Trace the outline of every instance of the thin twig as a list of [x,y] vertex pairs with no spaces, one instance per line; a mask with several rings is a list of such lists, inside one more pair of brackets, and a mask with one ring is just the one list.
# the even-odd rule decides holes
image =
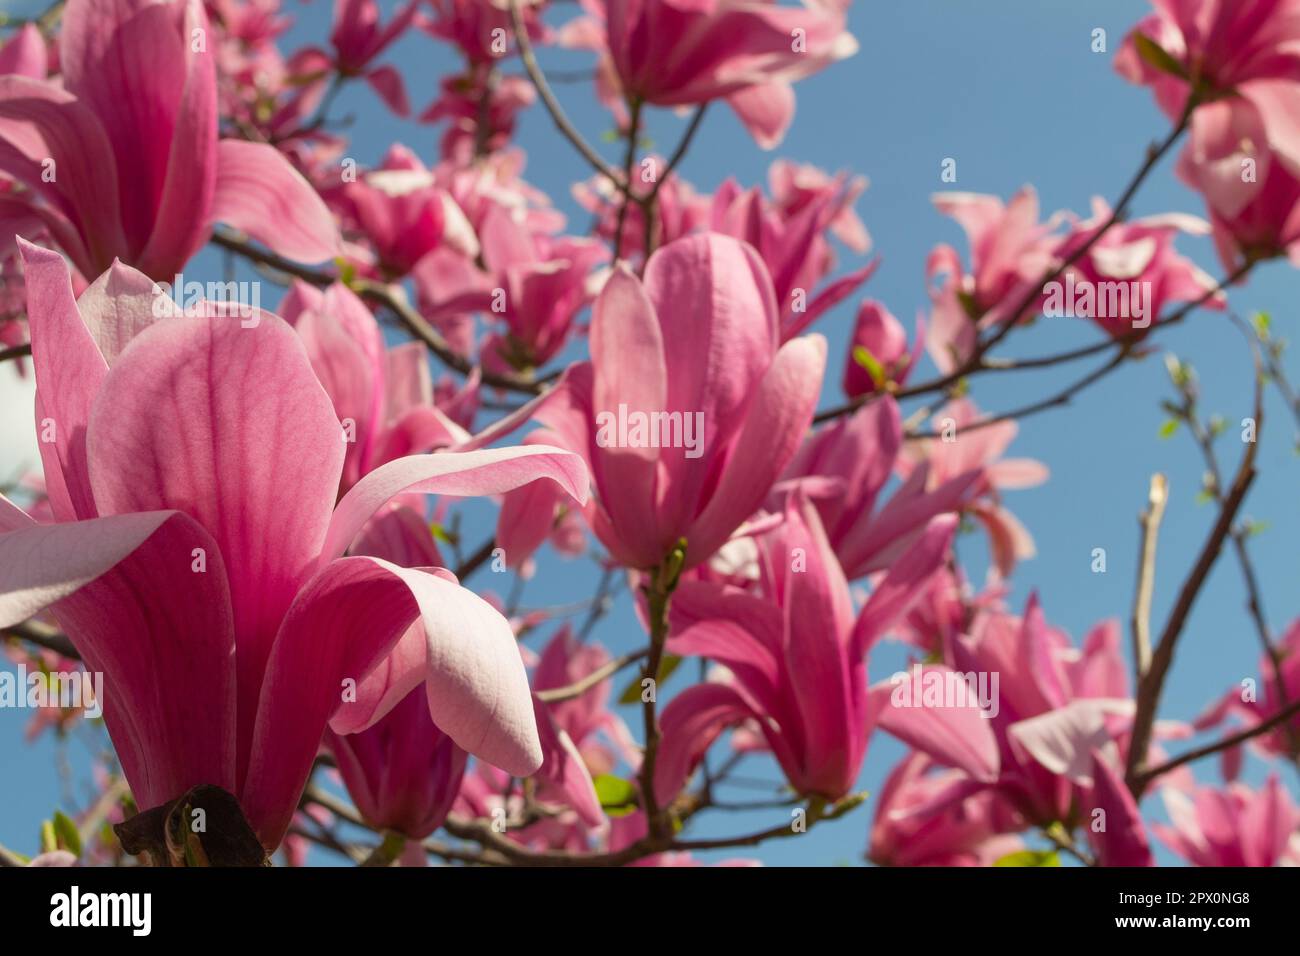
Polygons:
[[555,96],[538,64],[529,38],[518,0],[510,0],[509,5],[513,33],[526,72],[557,129],[598,173],[605,177],[621,191],[626,193],[630,188],[618,174],[586,141],[570,121]]
[[[390,310],[411,335],[423,342],[445,366],[463,375],[468,375],[477,368],[468,358],[456,352],[439,332],[410,303],[399,287],[360,278],[350,284],[357,294]],[[212,242],[245,258],[320,287],[339,281],[337,275],[308,267],[266,250],[255,247],[245,238],[219,226],[213,231]],[[503,375],[480,368],[481,380],[485,385],[531,395],[540,394],[544,380]]]
[[1295,701],[1261,723],[1202,747],[1195,749],[1140,773],[1136,781],[1140,792],[1146,788],[1152,780],[1184,765],[1233,747],[1269,731],[1300,714],[1300,701]]
[[[1135,797],[1141,797],[1143,768],[1165,680],[1172,662],[1177,643],[1192,608],[1231,531],[1235,518],[1256,475],[1254,464],[1259,442],[1253,441],[1248,443],[1229,491],[1222,500],[1218,517],[1200,552],[1196,562],[1181,588],[1160,639],[1153,652],[1148,670],[1139,676],[1136,711],[1129,747],[1126,770],[1126,780]],[[1262,405],[1255,408],[1257,433],[1262,424]]]
[[546,703],[556,703],[576,698],[624,668],[648,656],[651,648],[647,647],[612,659],[579,680],[564,686],[536,691],[534,696]]
[[1158,532],[1167,502],[1167,482],[1164,475],[1157,473],[1151,477],[1147,508],[1139,517],[1140,532],[1139,573],[1132,615],[1132,634],[1135,666],[1139,675],[1145,674],[1150,667],[1151,651],[1150,618],[1154,585]]

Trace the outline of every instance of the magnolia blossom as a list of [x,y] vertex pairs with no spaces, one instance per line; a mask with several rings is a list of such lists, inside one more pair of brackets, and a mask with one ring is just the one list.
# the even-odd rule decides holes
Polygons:
[[[1211,278],[1172,248],[1178,232],[1200,236],[1209,231],[1208,225],[1195,217],[1174,214],[1144,218],[1113,226],[1098,241],[1092,239],[1112,214],[1104,200],[1094,198],[1092,219],[1077,225],[1054,252],[1061,262],[1069,261],[1087,242],[1093,244],[1044,289],[1043,311],[1046,316],[1070,315],[1093,320],[1115,338],[1142,335],[1158,322],[1168,302],[1200,302],[1215,288]],[[1210,308],[1223,308],[1222,294],[1205,302]]]
[[[75,303],[64,261],[54,253],[24,245],[39,414],[54,430],[41,450],[56,523],[39,524],[0,498],[0,622],[14,624],[49,606],[90,670],[105,673],[105,720],[139,806],[159,806],[198,784],[215,784],[234,794],[266,848],[277,847],[292,815],[326,723],[343,705],[339,688],[363,680],[416,621],[421,622],[427,655],[425,674],[431,718],[456,743],[522,775],[538,768],[541,752],[522,663],[506,620],[447,573],[409,570],[376,558],[343,556],[372,514],[397,493],[492,494],[544,476],[560,481],[580,499],[585,493],[585,472],[575,456],[542,447],[400,458],[370,473],[336,503],[345,450],[340,424],[295,332],[272,314],[158,319],[148,278],[123,266],[105,274]],[[362,724],[382,718],[384,710],[370,705]]]
[[924,318],[918,318],[915,342],[909,347],[906,332],[899,321],[879,302],[868,300],[863,302],[858,311],[843,375],[843,391],[850,397],[867,395],[892,385],[902,386],[920,358],[919,351],[925,339]]
[[933,198],[937,210],[953,218],[964,230],[970,246],[970,268],[967,272],[957,251],[945,243],[934,248],[926,262],[926,275],[933,306],[926,347],[936,366],[945,373],[954,370],[972,354],[979,327],[1022,318],[1005,313],[1033,294],[1050,264],[1057,217],[1040,224],[1037,192],[1027,185],[1005,204],[995,196],[966,193],[939,193]]
[[[1300,174],[1300,118],[1293,107],[1300,90],[1300,5],[1294,0],[1157,0],[1155,12],[1136,25],[1115,57],[1115,69],[1129,81],[1151,87],[1159,106],[1173,120],[1184,112],[1189,97],[1194,97],[1193,136],[1198,138],[1202,122],[1211,125],[1216,121],[1201,113],[1230,98],[1238,98],[1258,111],[1269,144],[1292,170]],[[1147,51],[1139,47],[1139,36],[1147,43]]]
[[207,240],[216,221],[236,227],[294,260],[317,263],[338,253],[338,234],[326,207],[304,180],[271,145],[218,138],[216,78],[212,52],[202,40],[209,23],[200,0],[140,0],[111,4],[72,0],[64,13],[60,44],[61,84],[14,74],[0,77],[0,171],[29,187],[21,199],[86,278],[100,274],[118,258],[154,278],[170,280]]
[[992,791],[981,791],[935,809],[935,800],[963,776],[961,771],[944,769],[922,752],[913,751],[892,770],[882,786],[867,853],[868,860],[881,866],[988,866],[1023,847],[1023,842],[1012,833],[1023,828],[1023,822]]
[[1263,787],[1256,791],[1240,783],[1229,784],[1223,791],[1208,786],[1185,789],[1165,787],[1161,793],[1171,825],[1154,824],[1153,831],[1172,851],[1196,866],[1241,867],[1300,866],[1300,811],[1275,773],[1271,774]]
[[[878,722],[888,688],[869,689],[863,657],[920,592],[920,586],[940,564],[956,525],[951,519],[936,519],[912,549],[895,563],[855,620],[845,579],[814,510],[800,490],[791,495],[783,523],[762,541],[762,577],[754,594],[707,582],[682,582],[672,611],[674,634],[668,646],[676,654],[706,656],[726,666],[729,678],[688,688],[667,704],[662,719],[664,741],[656,768],[655,787],[661,804],[672,798],[713,740],[725,729],[753,721],[796,791],[836,800],[851,790],[865,755],[870,731]],[[894,726],[934,744],[949,760],[983,777],[997,761],[987,726],[968,709],[946,712],[938,725],[927,723],[935,714],[918,708],[893,714]]]
[[339,201],[342,211],[374,248],[376,264],[380,273],[390,277],[403,276],[415,269],[426,255],[442,247],[471,257],[479,251],[478,240],[457,203],[446,191],[435,186],[435,176],[410,149],[396,143],[388,151],[380,166],[343,185]]
[[[706,561],[757,508],[797,447],[810,421],[825,362],[825,341],[816,335],[779,344],[778,317],[769,277],[753,249],[727,237],[708,234],[679,239],[652,255],[641,281],[624,268],[616,268],[595,302],[590,333],[591,362],[570,366],[565,385],[536,416],[589,464],[598,495],[585,512],[590,528],[620,562],[632,568],[655,569],[684,538],[687,567]],[[614,422],[632,421],[633,428],[613,428]],[[686,428],[702,423],[689,437]]]
[[707,0],[698,3],[679,0],[584,0],[587,16],[604,24],[603,37],[595,26],[583,29],[579,35],[597,47],[609,64],[601,91],[611,103],[616,88],[623,98],[665,107],[692,105],[724,98],[762,148],[772,148],[781,142],[796,109],[792,83],[856,53],[858,44],[845,28],[845,14],[838,4],[806,2],[797,7],[750,3],[745,0]]

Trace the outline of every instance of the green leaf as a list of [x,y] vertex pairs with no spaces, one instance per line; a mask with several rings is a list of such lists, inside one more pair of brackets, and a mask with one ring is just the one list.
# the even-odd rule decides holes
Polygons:
[[1139,32],[1135,32],[1133,36],[1136,49],[1141,59],[1156,69],[1184,79],[1188,78],[1187,73],[1183,65],[1151,38]]
[[52,820],[44,820],[40,826],[40,853],[52,852],[58,849],[58,843],[56,834]]
[[999,867],[1060,867],[1059,856],[1055,850],[1025,850],[1011,853],[1000,858],[992,866]]
[[1264,341],[1268,341],[1271,324],[1271,317],[1269,313],[1265,312],[1257,312],[1252,317],[1252,324],[1258,337]]
[[632,782],[613,775],[601,774],[592,781],[602,809],[609,815],[614,817],[627,815],[636,809],[638,800],[637,788]]
[[1169,439],[1177,432],[1179,425],[1179,420],[1171,418],[1165,421],[1161,427],[1159,433],[1160,439]]
[[[665,654],[660,663],[659,672],[656,679],[657,692],[682,662],[682,658],[671,654]],[[625,705],[632,705],[640,702],[642,691],[641,677],[637,676],[633,679],[620,696],[619,703]]]
[[77,826],[67,815],[60,811],[55,811],[52,822],[55,834],[62,846],[78,857],[82,852],[82,844]]
[[852,355],[854,361],[868,372],[877,389],[883,388],[886,381],[886,374],[882,365],[865,346],[858,345],[853,348]]

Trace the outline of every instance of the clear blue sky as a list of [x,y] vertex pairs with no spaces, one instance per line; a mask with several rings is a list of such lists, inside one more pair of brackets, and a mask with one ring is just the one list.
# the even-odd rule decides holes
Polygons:
[[[797,119],[783,145],[769,155],[758,150],[726,108],[713,109],[680,172],[704,191],[733,175],[745,186],[765,181],[767,166],[777,156],[867,175],[872,185],[857,205],[884,263],[865,289],[907,324],[926,303],[924,257],[940,241],[966,252],[961,230],[931,207],[930,195],[943,187],[1008,196],[1026,182],[1036,186],[1044,211],[1067,208],[1086,213],[1093,194],[1114,199],[1167,123],[1144,90],[1127,85],[1112,70],[1112,54],[1128,28],[1149,10],[1145,3],[1097,0],[1085,6],[1028,0],[855,3],[849,23],[862,48],[854,58],[798,85]],[[1170,396],[1163,364],[1155,357],[1123,369],[1073,404],[1026,421],[1011,453],[1045,461],[1053,476],[1043,487],[1009,494],[1007,503],[1033,533],[1040,553],[1014,576],[1013,606],[1037,588],[1049,619],[1078,638],[1097,620],[1112,616],[1126,622],[1132,598],[1138,514],[1152,472],[1169,474],[1172,494],[1160,541],[1154,620],[1161,622],[1214,517],[1210,506],[1195,503],[1202,465],[1185,434],[1161,441],[1159,400]],[[1256,675],[1259,647],[1247,616],[1237,566],[1226,552],[1201,595],[1181,644],[1160,716],[1188,720],[1236,681]],[[1300,530],[1295,491],[1300,465],[1292,451],[1296,429],[1283,404],[1270,392],[1257,482],[1244,510],[1270,527],[1252,543],[1270,625],[1278,631],[1300,612],[1295,541]],[[18,715],[0,713],[0,844],[30,852],[39,822],[62,800],[53,744],[24,745]],[[1250,362],[1239,335],[1218,313],[1201,313],[1157,341],[1198,367],[1206,409],[1234,422],[1251,413]],[[568,197],[570,185],[588,173],[539,108],[526,115],[516,137],[529,153],[528,178],[567,211],[577,232],[588,222]],[[352,156],[373,163],[396,138],[432,160],[441,129],[394,121],[368,90],[358,87],[341,95],[334,115],[354,114]],[[747,854],[775,864],[858,862],[875,802],[839,821]],[[1231,300],[1238,311],[1269,310],[1278,335],[1292,337],[1297,319],[1288,308],[1300,284],[1289,265],[1266,266]],[[389,56],[402,69],[417,111],[434,99],[439,76],[455,67],[450,52],[422,34],[411,34]],[[982,408],[1001,411],[1044,396],[1088,366],[977,380],[974,396]],[[589,566],[547,562],[523,599],[529,607],[581,600],[595,588]],[[1097,333],[1082,320],[1054,319],[1014,337],[1009,355],[1043,354],[1093,341]],[[1140,193],[1133,212],[1203,211],[1199,198],[1177,183],[1167,162]],[[571,117],[593,143],[612,125],[585,85],[556,86]],[[832,343],[832,361],[822,404],[834,403],[855,300],[825,317],[818,328]],[[644,640],[625,598],[595,634],[614,649],[630,649]],[[903,749],[881,733],[873,740],[860,786],[875,792]],[[699,834],[742,833],[775,825],[782,810],[715,817]],[[329,7],[320,1],[308,7],[285,3],[300,21],[290,39],[325,37]],[[650,129],[657,151],[670,151],[685,122],[670,112],[656,111]],[[1208,239],[1180,240],[1180,248],[1213,276],[1221,273]],[[885,647],[869,662],[872,679],[885,677],[903,664],[903,652]],[[977,579],[983,575],[984,540],[963,540],[960,552]],[[573,70],[589,58],[547,50],[542,65]],[[751,758],[744,773],[776,782],[775,764]],[[947,156],[958,160],[958,183],[940,184],[940,162]],[[219,271],[220,259],[205,251],[187,272]],[[1107,549],[1108,573],[1090,573],[1091,551]],[[1090,52],[1093,29],[1108,33],[1108,53]],[[84,749],[74,742],[65,749],[74,767],[84,767]],[[1197,765],[1199,779],[1218,781],[1217,762]],[[1229,432],[1220,449],[1229,463],[1240,447]],[[1158,799],[1147,799],[1148,818],[1163,816]],[[1261,780],[1264,767],[1252,760],[1246,777]],[[1283,770],[1283,779],[1295,794],[1296,775]],[[489,512],[471,508],[482,530]],[[495,584],[486,573],[473,582],[483,588]],[[571,16],[572,5],[560,4],[558,20]]]

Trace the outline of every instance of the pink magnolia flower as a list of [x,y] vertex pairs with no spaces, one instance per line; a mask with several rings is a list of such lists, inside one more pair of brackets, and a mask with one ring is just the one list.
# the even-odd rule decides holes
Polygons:
[[590,333],[591,362],[570,367],[564,384],[535,415],[588,462],[600,497],[585,512],[588,524],[621,565],[642,569],[656,568],[683,538],[687,542],[686,567],[705,562],[758,507],[797,448],[811,419],[825,362],[825,341],[816,335],[778,344],[778,321],[771,283],[754,250],[725,236],[706,234],[679,239],[651,255],[642,282],[623,266],[617,267],[595,302]]
[[[849,580],[886,568],[913,543],[929,521],[938,515],[955,511],[968,499],[980,473],[975,469],[935,476],[927,463],[909,471],[906,481],[882,504],[883,491],[903,451],[902,423],[897,404],[887,395],[866,405],[852,415],[829,424],[806,439],[785,470],[778,493],[787,481],[803,484],[814,501],[829,540]],[[775,493],[768,501],[771,510],[781,507]]]
[[1031,557],[1036,553],[1033,539],[1015,516],[1002,505],[999,491],[1035,487],[1048,479],[1048,468],[1033,459],[1004,459],[1002,455],[1018,433],[1018,424],[1012,420],[977,428],[970,427],[979,421],[979,411],[970,399],[958,399],[943,406],[931,419],[940,437],[909,440],[898,464],[898,471],[904,478],[914,475],[916,467],[923,465],[929,469],[923,483],[930,489],[940,488],[957,476],[974,474],[979,477],[967,488],[961,507],[979,521],[987,532],[994,562],[1003,576],[1009,575],[1017,561]]
[[[976,615],[969,631],[951,644],[947,661],[956,672],[985,677],[995,698],[988,720],[1001,752],[1001,770],[997,791],[1032,825],[1090,823],[1088,808],[1100,808],[1126,819],[1137,817],[1117,768],[1123,766],[1134,709],[1118,624],[1111,620],[1095,626],[1077,649],[1066,634],[1048,624],[1035,595],[1031,597],[1022,617],[996,611]],[[1123,852],[1124,841],[1105,846],[1109,859]],[[1114,820],[1107,829],[1119,829]]]
[[483,259],[500,293],[491,304],[491,314],[505,323],[505,331],[490,338],[483,348],[483,364],[511,371],[539,368],[552,360],[568,341],[579,312],[593,299],[596,288],[593,272],[609,255],[598,241],[533,233],[500,206],[487,217],[480,232]]
[[462,255],[474,257],[479,250],[477,238],[459,206],[447,191],[436,186],[434,175],[410,149],[396,143],[389,150],[379,168],[365,173],[354,182],[345,183],[341,191],[342,206],[346,214],[374,248],[379,271],[390,278],[402,277],[412,271],[426,255],[442,247],[447,247]]
[[[937,518],[908,553],[895,562],[855,620],[846,581],[814,510],[800,489],[791,494],[782,524],[760,540],[762,576],[754,592],[703,581],[683,581],[676,590],[670,613],[673,632],[667,647],[675,655],[707,657],[727,667],[731,678],[690,687],[671,700],[661,716],[662,740],[654,783],[661,806],[672,800],[713,741],[727,728],[755,724],[796,792],[836,800],[849,792],[857,779],[871,732],[885,708],[881,691],[868,688],[865,660],[868,650],[921,593],[925,582],[944,559],[955,529],[954,519]],[[933,712],[916,709],[893,709],[891,729],[927,739],[952,761],[981,777],[995,776],[996,750],[986,724],[970,709]]]
[[[1190,95],[1195,95],[1198,106],[1192,118],[1194,137],[1206,106],[1235,97],[1258,111],[1267,141],[1296,174],[1300,174],[1300,118],[1293,105],[1300,92],[1300,5],[1294,0],[1154,0],[1156,12],[1139,22],[1115,57],[1115,69],[1129,81],[1151,87],[1161,109],[1174,121],[1182,115]],[[1158,65],[1138,50],[1138,35],[1164,52],[1170,62]]]
[[996,196],[957,192],[936,194],[934,200],[937,210],[953,218],[965,231],[970,247],[970,272],[966,271],[956,250],[945,243],[934,248],[927,261],[926,272],[933,307],[927,342],[930,357],[942,372],[951,372],[969,357],[975,345],[978,327],[1022,318],[1004,314],[1037,286],[1050,263],[1051,250],[1058,240],[1052,237],[1058,216],[1040,224],[1038,199],[1033,187],[1025,186],[1006,205]]
[[[901,696],[880,710],[880,725],[920,751],[938,759],[932,740],[914,738],[918,718],[899,724],[898,715],[918,706],[938,717],[962,702],[948,697],[955,685],[963,698],[978,697],[983,725],[993,735],[998,756],[992,776],[953,775],[935,780],[920,812],[934,820],[976,795],[992,792],[1000,805],[1020,823],[1010,828],[1062,826],[1069,830],[1082,826],[1101,866],[1151,866],[1154,861],[1139,812],[1122,774],[1134,709],[1116,623],[1109,621],[1094,628],[1077,650],[1064,633],[1048,626],[1035,597],[1031,598],[1023,618],[992,609],[975,614],[968,630],[942,648],[944,665],[919,665],[890,679]],[[1161,726],[1157,736],[1183,736],[1189,728]],[[937,683],[932,671],[966,684]]]
[[932,804],[965,775],[960,771],[940,768],[924,753],[912,752],[893,769],[880,790],[866,857],[880,866],[990,866],[999,859],[1024,847],[1022,841],[1012,834],[1024,825],[992,791],[979,791],[936,811]]
[[746,241],[759,252],[772,278],[782,316],[782,341],[799,334],[868,279],[879,263],[873,261],[819,289],[815,289],[834,268],[835,258],[825,234],[837,225],[842,226],[845,214],[852,215],[852,201],[865,185],[857,181],[849,182],[842,178],[792,197],[787,173],[771,174],[786,191],[781,202],[771,203],[758,187],[743,192],[734,180],[726,180],[713,197],[710,229]]
[[409,116],[410,107],[402,77],[396,68],[387,65],[375,67],[371,64],[406,31],[416,16],[419,0],[409,0],[399,8],[387,25],[381,25],[379,4],[374,0],[335,0],[333,29],[329,38],[334,51],[331,66],[343,77],[363,76],[368,84],[392,111],[400,117]]
[[48,606],[91,670],[105,673],[105,721],[139,806],[159,806],[198,784],[218,785],[236,796],[265,847],[274,849],[291,819],[327,721],[335,717],[337,730],[362,729],[387,709],[350,693],[419,620],[425,637],[423,674],[432,721],[457,744],[521,775],[533,772],[542,759],[522,662],[507,621],[444,571],[433,574],[346,552],[372,515],[397,494],[491,495],[545,476],[584,496],[584,471],[575,456],[541,447],[405,457],[365,475],[335,506],[345,453],[340,424],[294,330],[272,314],[161,319],[148,278],[120,265],[98,279],[76,304],[64,261],[55,253],[24,244],[39,416],[52,440],[40,446],[56,524],[38,524],[0,498],[0,622],[14,624]]
[[326,738],[349,794],[365,821],[375,827],[396,831],[411,839],[422,840],[442,825],[458,793],[469,756],[433,723],[421,688],[414,689],[383,718],[361,733],[342,735],[327,731]]
[[1268,146],[1260,112],[1248,102],[1236,100],[1210,104],[1198,110],[1198,120],[1191,140],[1179,159],[1179,177],[1202,193],[1209,209],[1216,248],[1225,267],[1233,270],[1242,262],[1287,255],[1293,262],[1300,262],[1300,171]]
[[[1212,279],[1174,249],[1173,243],[1178,232],[1201,236],[1210,230],[1207,224],[1197,218],[1176,213],[1115,224],[1080,258],[1044,289],[1045,299],[1042,310],[1046,316],[1070,315],[1093,320],[1114,338],[1143,333],[1158,322],[1166,305],[1174,301],[1195,302],[1215,287]],[[1054,252],[1058,259],[1065,262],[1109,220],[1112,211],[1102,198],[1093,201],[1093,218],[1074,227]],[[1212,308],[1224,308],[1221,294],[1205,303]]]
[[724,98],[763,149],[780,143],[794,115],[793,83],[857,52],[857,43],[845,28],[845,11],[836,3],[806,2],[797,7],[733,0],[593,0],[583,4],[589,16],[605,23],[603,55],[609,59],[622,98],[667,107],[687,106]]
[[118,257],[153,278],[169,280],[209,238],[213,222],[226,222],[293,260],[318,263],[338,252],[338,235],[323,201],[276,150],[267,144],[218,139],[215,68],[204,37],[208,22],[200,0],[133,0],[112,4],[70,0],[64,15],[60,46],[62,85],[15,75],[0,78],[0,169],[29,188],[22,198],[85,277],[99,275]]
[[868,186],[866,177],[841,173],[832,175],[810,164],[801,164],[785,159],[777,159],[769,166],[768,181],[773,203],[783,216],[789,219],[808,207],[819,205],[829,197],[832,208],[829,229],[847,248],[860,255],[867,253],[871,247],[871,240],[865,225],[854,210],[854,203]]
[[1230,867],[1300,866],[1300,812],[1276,774],[1271,774],[1263,787],[1256,791],[1241,783],[1230,783],[1222,790],[1206,787],[1195,787],[1185,790],[1174,787],[1163,787],[1162,795],[1171,825],[1154,824],[1153,829],[1159,839],[1171,850],[1195,866]]
[[[909,347],[906,331],[898,320],[880,303],[873,300],[865,300],[859,308],[843,376],[843,388],[846,395],[853,397],[871,394],[889,385],[903,386],[920,357],[920,348],[925,339],[924,319],[918,318],[916,342]],[[858,349],[865,350],[866,365],[859,357]]]

